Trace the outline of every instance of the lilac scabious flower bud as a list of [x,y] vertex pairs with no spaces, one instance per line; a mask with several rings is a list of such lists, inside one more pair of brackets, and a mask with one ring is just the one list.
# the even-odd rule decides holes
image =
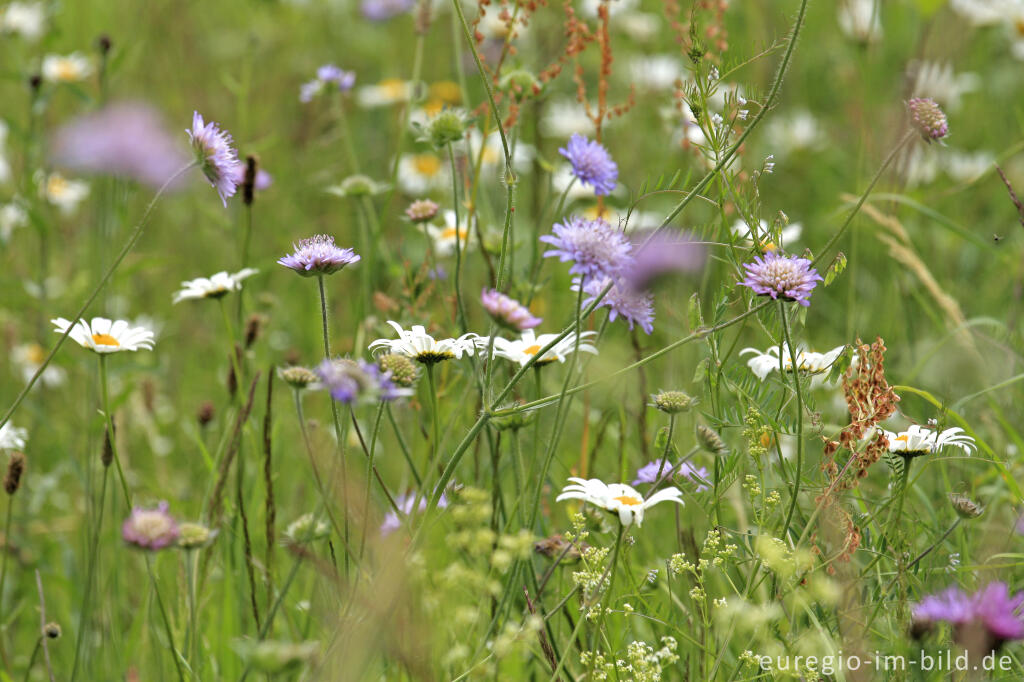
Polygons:
[[350,264],[357,263],[361,259],[352,249],[338,247],[335,243],[334,237],[327,235],[318,235],[302,240],[297,244],[293,244],[294,252],[281,258],[276,262],[295,271],[302,276],[319,276],[332,274]]
[[949,495],[950,502],[954,510],[961,519],[968,520],[979,517],[984,511],[983,507],[966,496],[966,495],[955,493]]
[[605,147],[596,141],[591,141],[583,135],[574,133],[570,138],[565,148],[560,148],[559,153],[568,160],[572,166],[573,175],[583,184],[593,186],[595,195],[600,196],[610,195],[616,186],[618,175],[618,168]]
[[674,390],[672,391],[662,391],[652,397],[654,406],[659,410],[668,414],[675,414],[687,411],[693,406],[693,399],[683,391]]
[[754,263],[745,264],[746,278],[738,284],[751,288],[758,295],[796,302],[803,306],[809,306],[809,298],[818,281],[824,280],[813,267],[809,259],[785,256],[777,252],[770,251],[755,259]]
[[439,208],[438,204],[428,199],[421,199],[412,202],[405,210],[405,214],[410,221],[414,223],[422,223],[430,221],[437,215]]
[[481,293],[481,302],[491,317],[499,324],[511,330],[520,331],[534,328],[542,322],[541,318],[533,316],[527,308],[514,299],[493,289],[484,288]]
[[728,448],[719,434],[708,426],[701,424],[696,427],[697,440],[700,446],[705,450],[713,454],[722,455],[728,452]]
[[304,367],[298,366],[293,366],[279,370],[278,375],[290,386],[298,390],[314,387],[319,381],[317,374],[313,371]]
[[927,142],[944,138],[948,133],[948,122],[945,114],[935,100],[928,98],[914,98],[907,101],[907,105],[913,125]]
[[177,540],[180,533],[178,525],[174,518],[169,514],[167,502],[162,502],[154,509],[146,509],[136,506],[122,525],[122,536],[124,541],[141,549],[154,550],[162,549],[172,544]]

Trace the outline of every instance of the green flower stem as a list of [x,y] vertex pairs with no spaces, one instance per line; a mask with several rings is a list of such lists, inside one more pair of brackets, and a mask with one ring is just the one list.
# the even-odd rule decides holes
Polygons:
[[179,682],[185,682],[185,678],[177,650],[174,643],[173,634],[168,615],[160,592],[158,583],[152,567],[152,560],[148,552],[145,556],[147,569],[157,602],[158,607],[165,629],[165,633],[168,640],[168,646],[174,662]]
[[[459,228],[460,220],[457,169],[454,156],[453,146],[450,142],[447,147],[452,179],[452,205],[455,223],[455,249],[456,261],[453,285],[456,302],[457,321],[462,335],[468,331],[465,311],[461,293],[462,242]],[[467,222],[466,230],[468,235],[469,226]]]
[[[797,504],[798,496],[800,491],[803,459],[803,401],[801,388],[797,355],[792,340],[784,302],[780,300],[778,306],[784,337],[792,363],[792,375],[796,398],[797,424],[797,454],[794,473],[792,496],[785,520],[781,537],[786,539]],[[780,367],[782,362],[783,353],[780,351]],[[786,376],[783,371],[782,376]]]
[[6,424],[42,375],[70,334],[76,322],[85,314],[89,307],[104,288],[125,258],[139,240],[157,202],[167,188],[181,175],[197,166],[197,162],[192,162],[171,176],[157,192],[146,208],[142,217],[115,258],[93,290],[74,316],[72,323],[60,337],[36,371],[0,420],[0,427]]

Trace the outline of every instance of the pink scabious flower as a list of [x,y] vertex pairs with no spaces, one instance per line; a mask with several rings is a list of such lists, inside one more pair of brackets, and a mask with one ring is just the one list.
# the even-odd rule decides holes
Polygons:
[[510,329],[520,331],[534,328],[542,322],[542,318],[534,317],[527,308],[514,299],[493,289],[484,288],[481,293],[481,301],[485,309],[496,322]]
[[913,125],[927,142],[944,138],[948,133],[948,122],[945,114],[935,100],[928,98],[911,98],[907,103],[911,121]]
[[[261,168],[257,168],[253,186],[256,191],[262,191],[269,188],[273,183],[273,177],[268,172]],[[246,169],[245,163],[240,163],[233,172],[232,176],[237,186],[241,187],[245,183]]]
[[197,160],[205,176],[218,193],[225,207],[228,198],[235,194],[237,187],[236,178],[237,170],[241,165],[236,151],[232,146],[232,137],[227,131],[221,130],[215,122],[205,123],[203,118],[198,112],[194,112],[192,127],[187,131]]
[[997,648],[1007,641],[1024,639],[1024,616],[1021,612],[1024,601],[1024,591],[1012,596],[1007,585],[997,581],[988,584],[973,595],[969,595],[958,587],[951,587],[938,594],[927,596],[912,609],[915,623],[927,625],[939,621],[950,622],[954,627],[954,638],[960,643],[978,643],[978,635],[984,636],[984,649],[989,651]]
[[334,86],[341,92],[345,92],[351,89],[355,84],[356,76],[354,72],[344,70],[333,64],[327,64],[318,68],[316,78],[300,86],[300,101],[304,103],[310,102],[319,94],[329,87]]
[[682,462],[674,467],[669,461],[660,459],[650,462],[639,469],[631,485],[635,486],[642,483],[653,484],[662,479],[683,477],[697,484],[695,492],[699,493],[709,489],[708,484],[712,479],[706,467],[696,467],[688,462]]
[[372,21],[384,21],[403,13],[407,12],[413,8],[416,0],[363,0],[361,4],[361,11],[364,17]]
[[636,289],[644,289],[662,275],[673,273],[698,273],[702,270],[707,259],[707,251],[704,245],[697,243],[691,234],[681,231],[666,229],[631,232],[633,262],[624,275]]
[[818,281],[824,280],[813,267],[809,259],[785,256],[777,252],[770,251],[754,259],[754,263],[745,264],[746,278],[738,284],[750,288],[759,295],[796,302],[803,306],[809,306],[809,298]]
[[[417,506],[420,512],[425,511],[427,506],[429,496],[421,496],[418,506],[416,500],[417,495],[413,493],[408,493],[397,496],[395,500],[396,505],[404,516],[409,516],[413,511],[414,506]],[[381,535],[385,536],[388,535],[401,527],[401,521],[397,513],[393,510],[386,514],[383,522],[380,527]],[[449,507],[449,503],[446,493],[442,493],[437,504],[437,508],[442,509]]]
[[605,147],[596,141],[591,141],[585,136],[575,133],[570,138],[565,148],[560,148],[559,153],[568,160],[572,166],[572,173],[582,184],[594,186],[594,195],[603,196],[610,194],[615,188],[618,176],[618,168]]
[[361,257],[350,248],[343,248],[336,246],[334,237],[327,235],[316,235],[293,244],[294,252],[281,258],[276,262],[295,271],[302,276],[317,276],[328,275],[340,270],[347,265],[358,262]]
[[111,103],[98,111],[78,117],[59,128],[53,139],[51,156],[58,166],[77,171],[108,174],[126,177],[159,188],[187,163],[188,159],[167,129],[158,111],[146,104],[138,102]]
[[592,278],[608,276],[619,276],[632,262],[631,245],[623,234],[603,219],[588,220],[579,216],[572,216],[563,223],[556,223],[552,229],[553,234],[540,237],[541,241],[556,247],[545,252],[544,257],[557,256],[561,262],[574,262],[568,272],[579,275],[585,280]]
[[169,514],[167,502],[160,502],[156,509],[147,509],[136,506],[122,525],[122,536],[125,542],[140,548],[154,551],[162,549],[174,543],[177,539],[180,533],[176,520]]

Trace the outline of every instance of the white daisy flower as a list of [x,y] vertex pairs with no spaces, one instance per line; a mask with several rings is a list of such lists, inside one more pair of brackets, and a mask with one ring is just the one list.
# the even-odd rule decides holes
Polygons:
[[94,69],[92,62],[88,57],[76,52],[69,55],[46,55],[43,59],[41,69],[42,76],[45,81],[53,83],[71,83],[83,81],[93,73]]
[[[25,383],[29,382],[46,358],[46,351],[38,343],[28,343],[19,345],[13,348],[11,354],[12,363],[19,369]],[[45,369],[40,377],[40,382],[46,387],[58,387],[64,383],[66,375],[63,369],[52,364]]]
[[464,226],[457,229],[455,225],[455,213],[451,211],[444,211],[445,227],[440,227],[428,224],[424,227],[432,240],[435,254],[439,256],[447,256],[455,253],[456,243],[456,235],[457,233],[460,247],[464,253],[469,243],[469,230]]
[[430,152],[406,154],[402,155],[399,161],[397,177],[398,183],[402,190],[411,195],[423,195],[435,191],[451,190],[451,179],[449,165],[439,156]]
[[[798,222],[794,222],[782,228],[780,235],[781,246],[784,248],[790,245],[799,239],[802,233],[802,224]],[[746,222],[742,219],[737,219],[731,227],[731,232],[738,237],[752,243],[750,228]],[[764,240],[768,233],[769,226],[766,220],[760,218],[757,233],[759,239]],[[771,242],[763,244],[765,250],[775,251],[780,246]]]
[[412,83],[398,79],[385,79],[376,84],[366,85],[357,88],[356,99],[359,106],[363,108],[374,108],[392,105],[408,101],[411,97],[413,92],[413,87]]
[[[487,136],[483,151],[481,165],[483,169],[504,168],[504,151],[500,136],[496,131]],[[528,171],[535,155],[534,146],[520,142],[509,148],[513,155],[513,165],[515,169],[524,172]],[[469,147],[471,151],[471,163],[475,165],[480,152],[482,134],[474,127],[469,133]]]
[[387,321],[399,334],[399,339],[377,339],[368,346],[371,351],[384,349],[388,352],[405,356],[424,364],[433,364],[441,361],[474,354],[476,334],[469,333],[460,337],[436,340],[426,332],[423,325],[413,325],[410,330],[406,330],[396,321]]
[[607,484],[597,478],[587,480],[576,477],[569,477],[571,484],[566,486],[556,500],[579,499],[614,513],[618,514],[621,523],[625,526],[631,525],[635,522],[638,527],[642,526],[645,511],[656,504],[665,501],[671,501],[683,505],[680,491],[674,487],[664,488],[645,500],[642,495],[630,486],[622,483]]
[[[784,347],[780,350],[780,346],[773,346],[763,352],[755,348],[749,347],[740,351],[739,355],[755,354],[747,363],[752,372],[763,381],[770,373],[780,368],[780,351],[782,356],[782,364],[786,372],[793,372],[793,361],[788,349]],[[825,353],[819,353],[808,351],[803,348],[796,348],[797,367],[800,372],[811,375],[820,375],[828,372],[844,350],[846,346],[839,346]]]
[[915,63],[912,70],[912,78],[911,95],[915,97],[930,98],[943,105],[947,111],[958,109],[962,95],[977,89],[980,84],[980,79],[975,73],[967,73],[955,74],[951,62],[921,61]]
[[58,208],[62,214],[67,215],[74,213],[78,206],[89,194],[89,184],[83,181],[67,179],[59,173],[55,172],[48,175],[39,175],[40,195],[47,201]]
[[231,275],[224,271],[219,272],[208,278],[200,278],[182,282],[182,288],[173,296],[173,303],[177,303],[183,300],[195,300],[207,298],[220,298],[232,291],[241,290],[243,280],[257,273],[258,269],[246,268]]
[[45,28],[46,13],[42,3],[12,2],[0,9],[0,33],[10,33],[19,34],[28,41],[35,41],[43,35]]
[[590,136],[594,134],[594,125],[581,104],[574,99],[566,98],[562,99],[553,99],[547,103],[540,123],[541,131],[546,136],[556,138],[568,138],[574,133]]
[[[547,334],[535,335],[534,330],[530,329],[523,331],[519,339],[510,340],[499,337],[493,338],[493,356],[510,360],[524,366],[543,348],[558,336],[557,334]],[[533,366],[538,367],[557,361],[563,364],[568,355],[575,351],[576,335],[574,331],[557,343],[536,360]],[[587,331],[580,334],[579,351],[598,354],[596,347],[586,339],[596,336],[595,331]],[[485,353],[490,341],[489,337],[477,337],[476,342],[479,349]]]
[[1004,20],[1007,6],[1006,0],[951,0],[950,5],[954,12],[965,18],[974,26],[983,26],[998,23]]
[[88,323],[82,318],[76,324],[62,317],[50,321],[55,325],[55,332],[62,334],[71,326],[70,337],[81,346],[102,354],[126,351],[136,351],[140,349],[152,350],[154,339],[154,332],[143,327],[131,327],[127,321],[121,320],[113,321],[107,318],[95,317]]
[[839,6],[838,15],[838,21],[841,31],[849,38],[862,43],[874,42],[882,38],[881,11],[881,3],[874,0],[846,0]]
[[12,202],[0,206],[0,241],[7,243],[15,229],[22,227],[28,224],[28,215],[25,209],[17,203]]
[[824,143],[825,137],[817,120],[808,110],[800,109],[784,115],[775,117],[768,121],[766,128],[765,138],[772,141],[773,151],[781,157],[798,151],[818,148]]
[[3,425],[0,429],[0,450],[23,450],[26,444],[27,433],[26,429],[15,427],[9,422]]
[[1011,51],[1014,57],[1019,60],[1024,60],[1024,3],[1018,3],[1009,9],[1009,15],[1006,19],[1006,24],[1009,32],[1011,43]]
[[965,152],[949,149],[944,154],[945,160],[943,168],[948,176],[958,182],[972,182],[976,180],[994,166],[995,157],[987,151]]
[[905,457],[913,457],[932,453],[948,446],[960,448],[964,452],[969,455],[976,449],[975,442],[973,438],[965,434],[963,428],[955,427],[939,432],[931,428],[912,424],[907,430],[898,433],[882,430],[889,443],[889,451]]

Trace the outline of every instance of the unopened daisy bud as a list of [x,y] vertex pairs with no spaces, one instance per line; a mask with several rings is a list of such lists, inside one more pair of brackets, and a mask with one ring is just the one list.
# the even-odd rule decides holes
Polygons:
[[728,449],[724,442],[718,433],[705,425],[701,424],[696,427],[696,433],[698,442],[701,447],[712,454],[721,455],[726,453]]
[[313,371],[307,368],[299,366],[294,366],[279,370],[279,376],[288,384],[293,388],[299,390],[306,389],[320,380]]
[[196,414],[196,418],[201,428],[206,426],[214,419],[215,413],[215,409],[214,404],[210,401],[205,401],[199,407]]
[[[101,455],[101,462],[104,467],[109,467],[113,460],[113,440],[116,436],[116,426],[113,430],[109,428],[104,430],[104,440]],[[111,417],[111,425],[113,425],[113,417]]]
[[179,527],[179,535],[177,543],[180,548],[188,550],[201,548],[210,544],[216,536],[217,532],[203,525],[194,523],[182,523]]
[[405,214],[410,221],[414,223],[422,223],[430,221],[437,215],[439,208],[438,204],[428,199],[421,199],[412,202],[405,210]]
[[244,342],[246,350],[251,347],[259,337],[259,335],[265,321],[265,316],[258,314],[252,314],[247,321],[245,331],[245,340]]
[[686,411],[693,405],[693,399],[685,393],[681,391],[662,391],[652,397],[654,406],[659,410],[668,414],[675,414]]
[[386,354],[378,357],[378,363],[382,371],[386,372],[390,372],[390,378],[393,383],[399,386],[407,388],[413,386],[418,377],[418,371],[416,366],[412,360],[404,355],[394,354]]
[[914,98],[907,101],[907,105],[913,125],[927,142],[945,137],[948,133],[948,124],[946,116],[940,107],[932,98]]
[[953,493],[948,496],[954,510],[961,519],[969,520],[979,517],[984,511],[983,507],[970,499],[965,495],[957,493]]
[[57,639],[61,636],[62,632],[60,625],[55,622],[48,622],[43,629],[43,634],[50,639]]
[[23,453],[15,451],[11,453],[4,481],[4,490],[8,495],[12,495],[18,490],[25,467],[25,457]]

